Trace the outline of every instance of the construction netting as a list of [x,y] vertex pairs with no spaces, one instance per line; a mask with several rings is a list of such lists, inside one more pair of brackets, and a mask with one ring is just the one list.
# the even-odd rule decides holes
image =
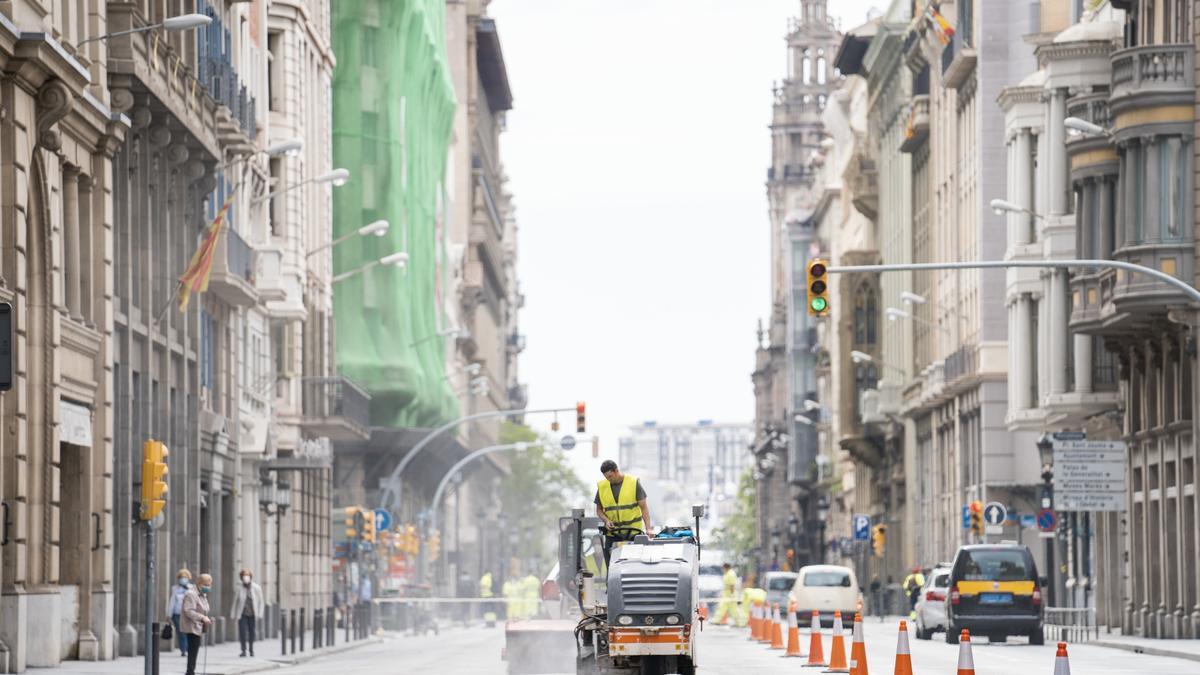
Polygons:
[[[384,237],[354,237],[334,249],[334,274],[349,273],[375,263],[370,269],[335,283],[336,354],[340,372],[363,386],[372,396],[371,424],[392,427],[430,427],[457,417],[457,402],[446,376],[446,328],[443,313],[447,257],[445,175],[456,102],[446,58],[444,0],[338,0],[332,3],[333,45],[337,60],[333,84],[333,166],[350,169],[350,182],[334,190],[334,236],[342,236],[381,218],[391,226]],[[377,263],[386,256],[407,250],[407,268]]]

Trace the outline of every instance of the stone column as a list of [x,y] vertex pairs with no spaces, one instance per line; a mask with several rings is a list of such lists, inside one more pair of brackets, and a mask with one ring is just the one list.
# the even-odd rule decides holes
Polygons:
[[1093,375],[1092,368],[1093,356],[1092,351],[1093,343],[1091,335],[1081,334],[1073,334],[1074,348],[1075,393],[1088,394],[1093,392]]
[[1066,115],[1066,92],[1063,88],[1050,91],[1049,98],[1047,129],[1049,146],[1048,155],[1049,186],[1048,207],[1049,215],[1062,215],[1068,213],[1067,192],[1067,159],[1065,147],[1066,133],[1064,122]]
[[1112,196],[1114,188],[1113,179],[1106,177],[1099,180],[1099,204],[1095,218],[1098,222],[1099,246],[1098,257],[1102,259],[1111,259],[1114,248],[1113,226],[1114,216],[1114,209],[1109,207],[1113,204]]
[[[93,180],[91,176],[81,173],[78,177],[78,218],[79,266],[78,270],[80,293],[80,301],[79,312],[87,326],[94,327],[93,309],[95,298],[94,284],[96,279],[94,272],[96,266],[94,261],[97,249],[94,238],[92,192]],[[99,254],[103,257],[104,253],[102,249]]]
[[1028,294],[1020,294],[1014,306],[1015,313],[1014,330],[1010,343],[1016,356],[1013,360],[1013,368],[1010,376],[1014,384],[1013,408],[1021,410],[1033,408],[1031,379],[1033,374],[1032,358],[1034,347],[1031,343],[1032,339],[1032,303]]
[[1049,357],[1047,365],[1050,375],[1050,393],[1061,394],[1067,391],[1067,374],[1066,367],[1068,350],[1067,335],[1068,310],[1066,274],[1060,270],[1052,270],[1050,274],[1050,290],[1048,324],[1050,342]]
[[[1014,200],[1016,204],[1032,212],[1036,211],[1033,199],[1032,181],[1034,180],[1033,157],[1032,152],[1033,148],[1032,135],[1030,129],[1022,127],[1019,131],[1015,140],[1015,170],[1013,192]],[[1014,214],[1016,223],[1014,243],[1021,244],[1027,244],[1033,242],[1033,217],[1028,213]]]
[[63,259],[65,288],[64,299],[67,311],[71,319],[81,321],[80,305],[81,299],[81,264],[79,226],[79,170],[73,167],[64,168],[62,180],[63,200],[64,255]]

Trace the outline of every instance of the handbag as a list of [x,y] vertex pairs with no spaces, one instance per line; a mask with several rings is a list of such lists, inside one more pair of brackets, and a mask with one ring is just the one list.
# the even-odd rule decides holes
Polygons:
[[160,636],[162,640],[171,640],[173,636],[173,627],[171,623],[167,621],[163,626],[160,632]]

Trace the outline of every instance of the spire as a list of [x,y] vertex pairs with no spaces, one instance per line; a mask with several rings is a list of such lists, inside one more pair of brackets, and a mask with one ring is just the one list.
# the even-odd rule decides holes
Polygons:
[[801,0],[801,23],[822,25],[826,24],[827,10],[827,0]]

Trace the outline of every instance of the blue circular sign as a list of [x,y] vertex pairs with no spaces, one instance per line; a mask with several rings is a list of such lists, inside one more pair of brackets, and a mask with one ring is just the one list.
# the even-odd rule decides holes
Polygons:
[[1044,532],[1049,532],[1054,530],[1056,523],[1056,516],[1053,510],[1044,508],[1037,513],[1037,524],[1040,530]]
[[390,514],[386,509],[380,508],[374,509],[375,527],[377,532],[389,530],[392,523],[392,519]]

